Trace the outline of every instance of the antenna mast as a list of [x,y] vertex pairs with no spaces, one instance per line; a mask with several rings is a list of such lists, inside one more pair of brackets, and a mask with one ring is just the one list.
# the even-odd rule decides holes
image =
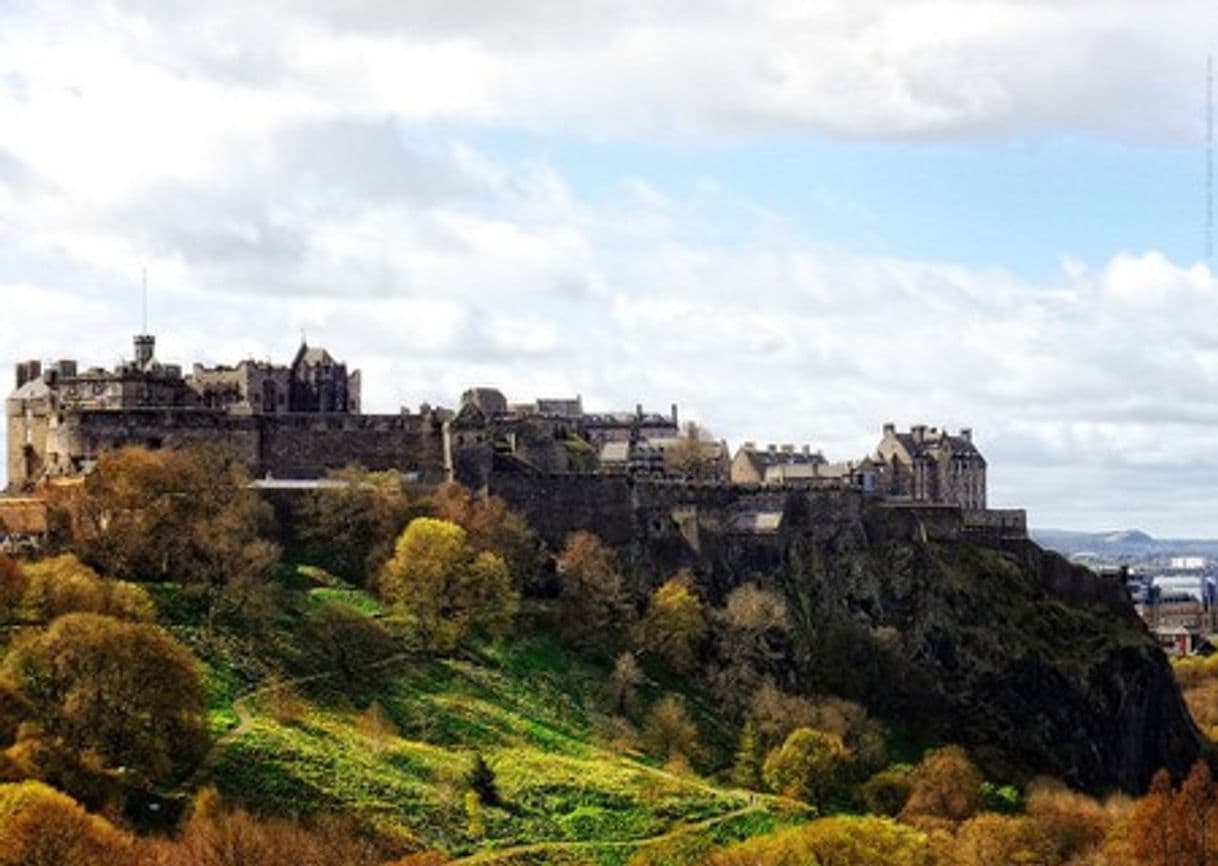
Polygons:
[[142,273],[142,334],[148,334],[148,296],[147,269],[148,268],[144,267]]

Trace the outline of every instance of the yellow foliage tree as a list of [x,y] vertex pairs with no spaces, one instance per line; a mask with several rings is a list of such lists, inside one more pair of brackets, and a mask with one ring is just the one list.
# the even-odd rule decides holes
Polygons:
[[748,840],[711,854],[706,860],[707,866],[809,866],[813,864],[831,864],[835,866],[932,866],[932,853],[928,838],[924,833],[886,818],[871,816],[835,816],[770,835]]
[[470,545],[466,531],[454,523],[432,518],[418,518],[410,523],[397,542],[394,555],[383,568],[379,582],[382,597],[413,626],[422,646],[435,651],[450,651],[471,634],[491,636],[505,632],[515,616],[519,600],[505,562],[496,554],[488,552],[476,553]]
[[689,673],[696,667],[698,650],[707,633],[708,628],[705,608],[692,588],[690,575],[683,573],[668,580],[654,591],[647,612],[641,624],[640,635],[643,648],[659,657],[676,673]]
[[75,612],[92,612],[134,621],[152,621],[155,617],[155,605],[146,590],[136,584],[103,578],[71,553],[27,564],[25,568],[26,585],[19,604],[20,615],[25,621],[48,622],[64,614]]
[[838,774],[850,759],[850,754],[839,736],[810,728],[799,728],[790,734],[782,746],[771,752],[764,763],[762,777],[770,789],[789,797],[801,799],[818,807],[823,806],[838,784]]

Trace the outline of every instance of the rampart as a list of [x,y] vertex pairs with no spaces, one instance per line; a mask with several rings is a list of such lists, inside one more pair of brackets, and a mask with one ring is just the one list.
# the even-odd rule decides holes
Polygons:
[[233,449],[256,477],[311,478],[354,463],[371,470],[397,469],[404,472],[416,472],[423,480],[440,481],[447,473],[442,423],[426,415],[283,414],[271,415],[243,415],[192,408],[89,410],[72,413],[64,422],[50,427],[47,451],[58,455],[67,473],[108,450],[128,445],[151,448],[178,447],[199,443],[222,443]]

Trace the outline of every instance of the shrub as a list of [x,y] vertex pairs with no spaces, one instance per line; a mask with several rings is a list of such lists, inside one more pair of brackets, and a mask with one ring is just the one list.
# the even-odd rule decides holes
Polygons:
[[782,746],[770,753],[764,764],[762,775],[769,788],[786,796],[803,800],[818,807],[823,807],[840,782],[839,773],[849,759],[849,752],[837,735],[809,728],[800,728],[792,732]]
[[699,753],[697,727],[687,712],[684,700],[679,695],[667,694],[654,704],[648,714],[643,727],[642,741],[646,750],[654,756],[669,761],[695,761]]
[[71,798],[41,783],[32,781],[0,786],[0,866],[109,866],[127,861],[132,851],[133,839],[101,818],[89,814]]

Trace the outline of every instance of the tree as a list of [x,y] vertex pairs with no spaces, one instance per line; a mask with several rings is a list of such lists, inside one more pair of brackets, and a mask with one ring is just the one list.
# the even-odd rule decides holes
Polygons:
[[35,780],[0,786],[0,866],[108,866],[129,861],[135,840],[101,818],[88,813],[70,797]]
[[839,771],[849,759],[849,752],[838,736],[809,728],[799,728],[790,734],[782,746],[770,753],[765,762],[762,775],[769,788],[786,796],[803,800],[819,808],[824,806],[829,796],[837,787]]
[[476,753],[473,764],[467,778],[470,788],[477,796],[480,803],[486,806],[497,806],[500,802],[500,796],[498,791],[494,772],[485,760],[481,753]]
[[395,471],[369,472],[356,465],[330,474],[329,479],[341,485],[324,487],[300,498],[293,512],[294,532],[304,558],[356,583],[368,583],[392,555],[395,541],[411,520],[426,513],[426,501],[411,495],[404,476]]
[[96,753],[111,768],[123,767],[153,782],[169,781],[195,764],[207,746],[203,680],[193,656],[160,628],[142,623],[124,622],[97,614],[77,613],[59,618],[44,632],[12,650],[4,663],[4,676],[12,681],[32,708],[34,720],[44,735],[59,739],[76,754]]
[[737,786],[753,789],[761,788],[762,781],[762,771],[765,758],[764,746],[751,720],[747,720],[742,728],[736,753],[733,761],[732,780]]
[[250,609],[279,560],[279,549],[265,538],[274,524],[271,509],[251,488],[249,474],[232,449],[218,445],[200,445],[189,448],[156,451],[128,447],[104,453],[85,482],[83,494],[66,505],[72,547],[83,561],[114,577],[140,581],[175,580],[192,586],[205,596],[209,631],[222,607],[239,618]]
[[334,671],[338,674],[346,688],[367,688],[379,683],[376,665],[393,655],[399,648],[396,640],[382,624],[344,604],[328,603],[310,613],[302,630],[300,640],[306,669],[312,672]]
[[834,816],[807,823],[767,836],[756,837],[711,854],[706,860],[707,866],[810,866],[815,863],[830,866],[932,866],[932,851],[926,834],[887,818],[872,816]]
[[643,744],[649,753],[664,760],[681,762],[696,760],[699,751],[697,727],[687,712],[684,700],[679,695],[667,694],[653,705],[646,718],[642,733]]
[[29,564],[25,569],[26,586],[18,609],[24,621],[45,623],[65,614],[75,612],[92,612],[135,621],[152,621],[155,617],[155,605],[146,590],[137,584],[103,578],[72,554],[65,554]]
[[496,554],[485,552],[476,555],[470,546],[465,530],[453,523],[432,518],[418,518],[410,523],[397,542],[394,555],[383,568],[379,582],[382,597],[413,626],[423,646],[434,651],[450,651],[470,634],[489,636],[503,633],[510,624],[518,604],[518,596],[511,584],[506,565]]
[[981,803],[981,787],[984,779],[960,746],[950,745],[927,753],[912,775],[910,796],[902,812],[902,817],[932,817],[957,822],[966,820],[978,811]]
[[735,587],[727,596],[724,607],[716,616],[721,632],[721,639],[730,655],[743,659],[759,669],[783,657],[782,644],[792,627],[786,603],[781,595],[751,582]]
[[0,623],[12,621],[16,618],[18,606],[25,592],[27,581],[25,573],[20,564],[6,554],[0,553]]
[[594,534],[579,530],[570,536],[556,563],[559,586],[559,631],[565,640],[576,646],[603,651],[611,650],[619,642],[621,634],[629,627],[633,612],[629,604],[613,552]]
[[636,688],[643,676],[635,656],[632,652],[623,652],[618,656],[609,680],[609,697],[616,714],[625,715],[633,710],[637,701]]
[[1171,866],[1184,861],[1175,859],[1183,840],[1178,840],[1178,830],[1173,819],[1173,794],[1170,776],[1166,770],[1160,770],[1153,776],[1148,793],[1135,804],[1130,816],[1129,849],[1138,863],[1147,866]]
[[661,585],[652,595],[647,613],[641,623],[641,642],[644,649],[658,656],[676,673],[689,673],[696,667],[698,650],[707,633],[707,620],[704,607],[692,588],[692,576],[687,572],[682,572]]
[[908,800],[912,789],[911,775],[913,767],[906,764],[899,764],[884,769],[874,775],[859,787],[859,794],[868,811],[874,814],[890,817],[894,817],[901,812]]
[[505,500],[496,496],[472,494],[468,489],[456,482],[449,482],[438,487],[432,499],[435,517],[455,523],[466,530],[471,546],[478,552],[486,551],[497,554],[506,562],[516,587],[527,587],[535,584],[541,565],[541,546],[538,538],[523,516],[509,508]]
[[1035,820],[1025,817],[983,813],[972,818],[961,825],[952,844],[952,866],[992,866],[996,864],[1048,864],[1062,862],[1057,856],[1052,841]]
[[666,466],[673,473],[692,480],[713,480],[723,475],[722,444],[714,441],[713,435],[707,430],[691,420],[685,424],[678,439],[666,449],[664,455]]

